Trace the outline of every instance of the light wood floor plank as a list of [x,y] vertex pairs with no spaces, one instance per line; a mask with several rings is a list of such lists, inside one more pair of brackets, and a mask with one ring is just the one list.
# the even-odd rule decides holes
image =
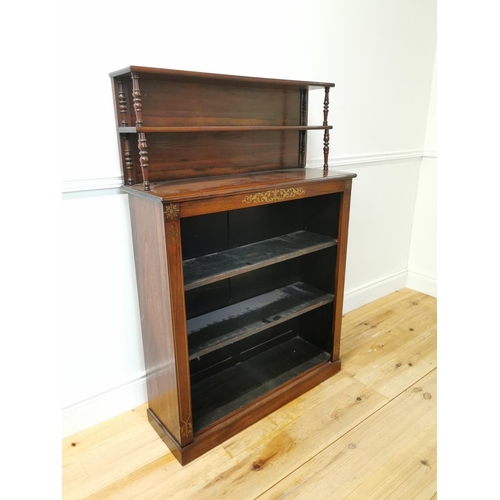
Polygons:
[[344,340],[352,336],[374,333],[370,331],[379,327],[381,323],[389,319],[392,323],[392,318],[401,313],[409,313],[417,306],[426,306],[429,300],[433,301],[433,298],[415,291],[403,289],[359,308],[344,315],[343,326],[344,330],[342,336]]
[[423,294],[405,289],[346,314],[343,321],[342,364],[341,372],[186,466],[180,466],[148,423],[145,405],[63,440],[63,500],[86,499],[141,499],[148,500],[237,498],[243,500],[278,498],[330,498],[356,500],[387,498],[436,500],[435,384],[436,348],[436,300]]
[[[259,497],[259,500],[279,499],[284,500],[297,499],[344,498],[428,498],[436,488],[436,470],[434,462],[434,450],[436,407],[436,369],[419,381],[418,391],[412,387],[390,402],[359,425],[347,433]],[[429,474],[424,487],[418,486],[417,497],[414,490],[410,496],[397,496],[398,488],[402,491],[408,488],[404,483],[407,473],[412,474],[404,468],[390,471],[394,492],[384,490],[380,483],[388,483],[386,474],[379,483],[364,484],[382,468],[389,469],[395,455],[401,460],[410,461],[410,466],[415,465],[425,468],[423,475]],[[364,488],[367,495],[379,486],[381,496],[371,496],[355,495],[356,489]],[[423,449],[421,443],[426,445]]]
[[[186,482],[186,474],[168,474],[168,499],[195,499],[199,500],[219,498],[255,498],[273,485],[276,481],[285,477],[302,464],[304,459],[311,458],[385,404],[388,400],[352,378],[346,378],[339,391],[287,425],[283,425],[269,435],[265,441],[249,446],[230,460],[222,463],[215,457],[202,457],[194,462],[196,468],[187,467],[196,475],[191,481]],[[114,493],[119,495],[108,498],[133,499],[142,491],[148,493],[144,498],[156,499],[165,498],[165,479],[158,481],[158,471],[154,470],[131,485],[127,480],[122,484],[117,482],[113,486]],[[280,419],[279,410],[272,416],[275,420]],[[200,461],[206,462],[200,467]]]

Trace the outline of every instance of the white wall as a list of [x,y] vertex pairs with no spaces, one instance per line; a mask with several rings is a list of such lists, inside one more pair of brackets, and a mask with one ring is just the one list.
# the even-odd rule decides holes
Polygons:
[[[307,0],[254,1],[245,4],[227,1],[162,2],[149,0],[112,2],[65,3],[64,34],[64,128],[61,141],[67,162],[63,171],[64,249],[64,318],[63,431],[65,436],[145,402],[146,397],[139,322],[126,196],[118,193],[120,178],[109,72],[132,64],[243,75],[337,82],[330,94],[330,123],[334,125],[330,146],[333,169],[357,171],[358,175],[354,182],[346,283],[346,311],[405,285],[420,169],[425,140],[435,49],[435,0]],[[307,166],[316,167],[322,162],[321,134],[310,134]],[[311,123],[322,122],[322,94],[317,91],[310,100]]]
[[437,117],[436,113],[437,95],[437,62],[435,58],[434,65],[431,95],[429,104],[426,133],[424,147],[424,156],[421,161],[418,188],[413,223],[410,250],[408,258],[408,277],[407,286],[411,288],[436,297],[437,293]]

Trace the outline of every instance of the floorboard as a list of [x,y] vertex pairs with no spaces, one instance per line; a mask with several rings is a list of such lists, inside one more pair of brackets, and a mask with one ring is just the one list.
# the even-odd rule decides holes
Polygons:
[[146,420],[146,404],[63,440],[63,496],[64,500],[83,499],[191,499],[238,498],[243,500],[264,499],[410,499],[433,500],[437,499],[436,434],[436,299],[405,288],[344,315],[341,350],[342,364],[341,372],[184,467],[176,461]]

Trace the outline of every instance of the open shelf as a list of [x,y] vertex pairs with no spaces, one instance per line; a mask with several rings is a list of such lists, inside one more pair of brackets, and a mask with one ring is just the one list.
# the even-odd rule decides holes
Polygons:
[[297,231],[292,233],[227,250],[183,261],[184,287],[186,291],[263,267],[337,245],[337,239],[306,231]]
[[334,296],[317,289],[302,282],[298,282],[245,300],[191,319],[187,321],[189,356],[190,360],[199,357],[219,348],[250,336],[267,329],[333,301]]
[[309,370],[330,360],[330,354],[299,337],[295,337],[287,341],[223,371],[192,386],[191,390],[193,417],[193,424],[195,433],[248,404],[276,388]]

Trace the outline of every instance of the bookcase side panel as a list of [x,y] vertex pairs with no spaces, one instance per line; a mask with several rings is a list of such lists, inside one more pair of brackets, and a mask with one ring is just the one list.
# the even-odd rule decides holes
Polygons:
[[176,360],[171,311],[171,302],[162,204],[134,196],[129,196],[129,200],[139,301],[147,382],[149,408],[177,442],[181,444],[181,426],[178,393],[179,382],[176,370]]
[[336,361],[340,359],[340,347],[342,320],[342,315],[344,295],[345,273],[347,250],[347,246],[349,219],[352,179],[348,179],[344,183],[345,188],[342,194],[342,198],[340,206],[337,253],[337,258],[335,284],[334,314],[333,335],[333,352],[332,361]]

